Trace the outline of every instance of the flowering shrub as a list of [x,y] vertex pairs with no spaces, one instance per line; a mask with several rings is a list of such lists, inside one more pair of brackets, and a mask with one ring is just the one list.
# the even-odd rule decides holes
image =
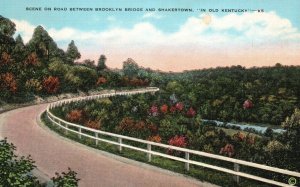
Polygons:
[[196,114],[196,112],[191,106],[187,112],[187,116],[190,117],[194,117]]
[[253,105],[252,101],[248,99],[249,100],[246,100],[243,104],[243,108],[245,109],[249,109],[253,108],[254,105]]
[[66,118],[68,121],[78,123],[83,121],[83,111],[81,110],[76,109],[71,111],[66,115]]
[[239,141],[244,141],[245,139],[245,135],[243,133],[239,132],[238,132],[232,136],[234,140]]
[[[179,136],[177,135],[173,137],[168,141],[168,144],[174,146],[179,147],[183,147],[183,148],[187,146],[186,138],[183,136]],[[168,149],[167,152],[169,154],[178,155],[182,154],[181,152],[172,150],[173,149]]]
[[178,104],[177,102],[175,106],[178,111],[182,111],[184,106],[185,105],[181,102],[178,102]]
[[221,148],[219,153],[227,156],[232,157],[234,155],[235,151],[234,150],[234,146],[231,144],[227,144],[222,148]]
[[171,114],[172,113],[176,112],[176,107],[174,106],[173,105],[170,109]]
[[139,121],[135,122],[132,118],[128,117],[124,117],[126,118],[123,118],[119,125],[117,127],[117,131],[121,132],[128,131],[135,131],[144,130],[146,126],[144,121]]
[[177,135],[173,137],[168,141],[169,146],[170,145],[180,147],[186,147],[187,145],[186,138],[183,136],[179,136]]
[[164,114],[168,112],[168,105],[165,104],[160,107],[160,111]]
[[162,142],[161,141],[161,137],[158,135],[153,136],[148,137],[148,139],[146,140],[158,143]]
[[117,127],[116,126],[116,130],[118,133],[127,134],[127,135],[139,138],[146,138],[150,133],[148,129],[147,130],[146,125],[144,121],[136,121],[129,117],[124,117]]
[[60,82],[59,83],[59,78],[57,77],[50,76],[46,78],[45,78],[43,82],[43,87],[47,93],[48,93],[52,94],[57,92],[59,88]]
[[92,120],[90,120],[86,122],[85,125],[87,127],[92,128],[98,130],[102,127],[101,126],[100,121]]
[[0,81],[1,79],[0,88],[6,89],[13,93],[16,93],[17,89],[17,83],[15,77],[12,73],[6,72],[8,73],[4,73],[0,75]]
[[98,78],[96,85],[101,85],[106,83],[107,81],[108,80],[104,77],[102,76]]
[[158,116],[158,107],[154,105],[152,106],[151,107],[149,111],[150,115],[154,116]]

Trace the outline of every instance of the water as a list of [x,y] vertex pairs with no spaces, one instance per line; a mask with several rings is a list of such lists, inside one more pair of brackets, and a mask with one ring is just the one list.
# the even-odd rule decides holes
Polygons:
[[[243,130],[247,128],[251,128],[262,133],[264,133],[267,129],[269,127],[265,127],[256,125],[246,124],[230,123],[229,122],[227,123],[224,122],[216,120],[202,120],[205,121],[210,122],[214,122],[219,126],[224,125],[224,123],[226,124],[226,126],[230,127],[237,126],[235,127],[240,127],[242,131]],[[274,131],[273,132],[277,133],[281,133],[285,132],[285,130],[281,128],[270,128]]]

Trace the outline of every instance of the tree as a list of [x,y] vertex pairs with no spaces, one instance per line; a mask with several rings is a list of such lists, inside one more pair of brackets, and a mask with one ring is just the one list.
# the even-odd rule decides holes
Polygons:
[[22,37],[19,34],[16,38],[16,41],[15,46],[13,50],[13,54],[15,59],[17,62],[20,61],[18,62],[22,61],[23,57],[24,59],[25,54],[24,54],[26,50],[25,47]]
[[47,93],[52,94],[57,93],[58,90],[60,85],[59,78],[57,77],[50,76],[46,78],[43,81],[43,87]]
[[83,91],[87,91],[95,86],[96,86],[97,76],[96,70],[81,65],[77,65],[73,67],[66,73],[65,78],[68,83],[71,90],[78,89],[82,90]]
[[16,30],[15,25],[13,22],[6,18],[0,15],[0,49],[0,53],[2,53],[4,51],[9,51],[10,48],[14,42],[13,36]]
[[75,60],[79,59],[81,56],[81,55],[78,50],[78,49],[73,40],[72,40],[70,44],[68,46],[66,53],[67,62],[71,64],[73,64]]
[[283,140],[288,148],[289,149],[287,158],[288,157],[290,162],[290,166],[295,167],[292,169],[295,169],[299,171],[300,165],[299,159],[300,157],[300,149],[299,151],[300,143],[300,111],[299,109],[295,109],[294,113],[289,117],[287,117],[285,121],[282,124],[282,125],[286,131],[284,134]]
[[137,76],[139,67],[138,65],[133,59],[129,58],[127,60],[123,62],[123,69],[124,75],[129,77],[130,78],[134,78],[132,77]]
[[103,70],[107,68],[106,63],[106,61],[107,59],[105,55],[100,55],[100,57],[98,61],[97,70],[99,71]]
[[28,43],[28,47],[29,47],[31,51],[35,51],[40,58],[44,58],[48,57],[49,53],[49,48],[50,42],[52,43],[54,42],[52,38],[51,38],[46,30],[41,26],[37,26],[34,31],[33,35],[31,39]]
[[86,59],[83,61],[83,65],[84,65],[91,68],[95,68],[95,61],[94,60]]

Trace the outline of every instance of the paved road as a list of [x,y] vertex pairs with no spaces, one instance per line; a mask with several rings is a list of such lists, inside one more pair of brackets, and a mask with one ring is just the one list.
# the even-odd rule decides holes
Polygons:
[[112,158],[97,151],[67,140],[42,127],[37,124],[37,120],[41,112],[46,108],[46,104],[42,104],[18,109],[4,113],[0,115],[0,137],[7,137],[10,142],[14,143],[17,147],[17,151],[19,155],[32,155],[40,171],[50,177],[54,176],[54,172],[59,172],[66,171],[69,166],[77,172],[80,179],[79,186],[88,187],[104,186],[111,187],[115,186],[126,187],[128,186],[147,187],[161,186],[165,187],[170,186],[174,187],[177,186],[213,186],[207,183],[202,183],[182,176],[169,173],[162,170],[147,166],[125,162],[119,159]]

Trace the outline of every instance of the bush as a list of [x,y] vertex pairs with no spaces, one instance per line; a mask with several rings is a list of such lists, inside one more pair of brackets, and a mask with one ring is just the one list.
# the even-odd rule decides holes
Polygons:
[[16,148],[14,145],[7,142],[7,139],[3,139],[5,140],[0,140],[0,186],[34,186],[37,182],[37,178],[28,174],[37,166],[34,165],[34,161],[32,160],[30,156],[24,157],[25,156],[20,157],[16,156],[15,152]]
[[[40,183],[37,178],[31,174],[32,170],[37,167],[33,164],[36,163],[31,159],[30,155],[26,157],[19,157],[15,154],[16,148],[13,144],[7,142],[6,138],[0,141],[0,186],[9,187],[20,187],[18,186],[27,187],[41,187],[46,185]],[[55,186],[56,187],[74,187],[78,186],[78,181],[81,180],[76,177],[77,173],[69,168],[67,173],[63,172],[62,174],[56,173],[56,177],[53,177],[52,180]]]
[[52,94],[57,93],[60,85],[59,78],[57,77],[50,76],[48,77],[43,80],[43,87],[46,92],[50,94]]
[[83,111],[78,109],[76,109],[71,111],[66,115],[66,119],[70,122],[77,123],[83,122]]
[[74,187],[78,186],[78,181],[81,179],[77,179],[77,173],[69,168],[68,167],[68,172],[62,172],[62,174],[56,173],[55,174],[56,176],[52,178],[53,184],[54,182],[55,187]]

